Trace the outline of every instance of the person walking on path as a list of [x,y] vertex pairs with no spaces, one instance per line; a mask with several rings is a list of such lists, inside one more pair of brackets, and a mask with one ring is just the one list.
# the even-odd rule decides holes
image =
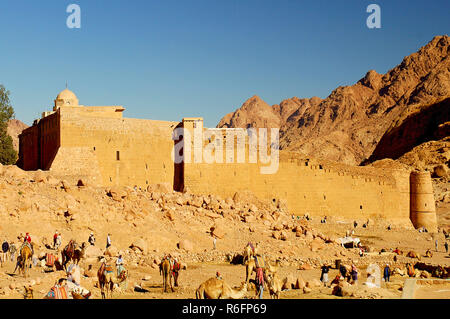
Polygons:
[[328,264],[324,264],[321,268],[321,274],[320,281],[323,282],[324,286],[327,286],[328,280],[328,275],[330,267]]
[[389,264],[386,264],[385,269],[384,267],[384,272],[383,277],[385,281],[385,282],[389,282],[390,280],[390,271]]
[[106,248],[109,248],[111,245],[111,236],[110,238],[111,234],[108,233],[107,238]]

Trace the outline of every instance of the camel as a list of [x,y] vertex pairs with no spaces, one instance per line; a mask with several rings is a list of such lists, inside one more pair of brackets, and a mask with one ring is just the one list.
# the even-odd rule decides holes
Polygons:
[[[106,299],[108,290],[109,290],[110,294],[110,298],[112,298],[113,289],[115,284],[119,284],[125,281],[128,277],[128,271],[124,269],[117,277],[113,271],[111,266],[107,265],[105,261],[103,261],[97,273],[97,275],[101,292],[102,299]],[[104,291],[105,287],[107,291]]]
[[203,283],[197,288],[196,293],[196,299],[241,299],[246,295],[247,291],[247,284],[245,281],[242,286],[239,290],[231,288],[223,279],[212,277]]
[[270,295],[272,299],[279,299],[282,289],[282,287],[286,284],[287,280],[287,276],[283,280],[279,278],[277,274],[275,273],[273,274],[268,274],[265,276],[265,280],[267,284],[269,292]]
[[252,257],[256,255],[258,250],[258,244],[255,244],[254,249],[252,249],[251,244],[252,243],[248,243],[244,250],[243,257],[243,263],[245,264],[248,260],[252,259]]
[[62,251],[61,253],[62,257],[62,265],[65,271],[67,269],[66,264],[72,259],[74,263],[78,265],[79,261],[84,257],[85,250],[87,246],[85,242],[82,243],[81,248],[78,248],[76,243],[74,240],[70,240],[69,242]]
[[163,292],[167,292],[168,285],[170,285],[170,288],[173,293],[174,291],[172,284],[172,279],[173,275],[171,269],[172,268],[171,263],[169,259],[166,258],[161,262],[160,267],[160,276],[162,273],[163,277]]
[[413,251],[409,251],[406,255],[406,257],[413,258],[418,258],[416,259],[421,260],[421,258],[420,254],[417,254],[417,253]]
[[23,244],[20,250],[19,255],[17,258],[17,263],[14,272],[14,274],[17,269],[19,266],[19,272],[23,273],[24,277],[26,277],[26,273],[27,269],[31,266],[32,252],[31,247],[27,244]]
[[[256,266],[255,261],[254,259],[250,259],[246,264],[246,282],[248,285],[250,277],[253,272],[256,272]],[[264,268],[263,266],[265,273],[266,271],[273,274],[277,273],[278,269],[280,266],[280,261],[278,260],[277,259],[275,265],[271,265],[268,261],[265,266]]]

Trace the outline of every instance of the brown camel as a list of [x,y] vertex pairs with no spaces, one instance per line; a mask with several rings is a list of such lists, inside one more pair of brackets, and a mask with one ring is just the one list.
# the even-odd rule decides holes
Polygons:
[[[97,273],[97,275],[101,292],[102,299],[106,299],[108,294],[108,289],[110,293],[108,298],[112,298],[113,290],[115,284],[119,284],[124,281],[128,279],[128,271],[124,269],[117,278],[111,266],[108,265],[103,261]],[[106,294],[105,291],[105,286],[106,288]]]
[[200,285],[196,291],[196,299],[238,299],[242,298],[246,295],[247,291],[247,283],[244,282],[241,288],[238,290],[232,288],[222,279],[214,277],[209,279]]
[[[252,257],[252,259],[248,260],[245,266],[246,266],[246,282],[248,285],[251,276],[253,272],[256,272],[256,266],[255,261]],[[277,273],[278,269],[280,266],[280,260],[277,259],[274,265],[270,264],[270,262],[266,263],[265,267],[263,267],[264,271],[267,272],[274,274]]]
[[79,262],[84,256],[85,251],[86,247],[86,243],[84,242],[82,243],[81,248],[77,247],[77,243],[73,240],[70,240],[69,242],[62,251],[61,253],[62,257],[62,265],[65,271],[67,269],[66,265],[71,259],[76,264],[80,263]]
[[281,292],[283,287],[287,281],[287,277],[286,277],[282,280],[276,273],[274,274],[269,273],[265,276],[265,280],[266,282],[268,287],[269,293],[272,299],[279,299]]
[[249,260],[253,258],[257,253],[258,249],[258,244],[256,244],[252,247],[254,247],[254,251],[252,248],[249,242],[244,249],[243,258],[243,262],[244,264]]
[[19,272],[23,273],[24,277],[28,276],[27,275],[26,271],[31,265],[32,251],[28,244],[23,244],[20,250],[19,254],[17,258],[17,263],[14,272],[15,274],[16,269],[19,268]]
[[173,275],[171,269],[172,268],[170,260],[166,258],[164,258],[160,265],[160,273],[163,277],[163,291],[167,293],[168,285],[170,285],[171,292],[175,292],[174,291],[172,284],[172,279]]
[[406,255],[406,257],[413,258],[418,258],[416,259],[421,260],[421,258],[420,254],[419,254],[414,251],[409,251]]

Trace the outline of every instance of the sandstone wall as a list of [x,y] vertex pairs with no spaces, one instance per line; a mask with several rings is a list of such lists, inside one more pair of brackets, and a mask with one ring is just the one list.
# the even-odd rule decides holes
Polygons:
[[211,193],[226,197],[232,197],[238,190],[250,190],[261,199],[272,200],[282,199],[287,200],[289,209],[292,214],[299,215],[307,214],[319,216],[330,215],[358,219],[382,217],[409,223],[410,214],[409,171],[384,171],[371,168],[322,163],[309,159],[303,158],[297,153],[280,151],[279,170],[274,174],[265,175],[260,173],[260,167],[267,165],[259,163],[254,164],[248,163],[248,147],[246,153],[246,163],[220,164],[192,163],[184,165],[184,184],[191,192],[199,194],[206,193]]
[[55,113],[42,119],[35,125],[24,130],[19,136],[19,153],[18,166],[25,170],[48,169],[50,166],[55,156],[60,144],[60,126],[59,113]]
[[[124,185],[145,187],[150,184],[168,182],[172,184],[174,177],[174,164],[171,158],[171,154],[173,146],[172,131],[179,122],[170,122],[134,119],[102,118],[90,118],[69,110],[61,110],[61,146],[66,149],[82,147],[87,152],[93,154],[85,161],[81,160],[84,155],[77,159],[77,165],[81,165],[80,172],[89,171],[92,166],[93,171],[97,162],[101,179],[101,185]],[[64,154],[71,154],[71,152],[58,154],[58,166],[62,167],[66,160],[74,160]]]

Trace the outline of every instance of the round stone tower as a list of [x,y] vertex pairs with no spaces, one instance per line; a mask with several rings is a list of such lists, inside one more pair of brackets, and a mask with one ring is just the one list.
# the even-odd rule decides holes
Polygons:
[[415,228],[425,227],[431,233],[437,232],[437,222],[435,204],[430,172],[426,171],[413,171],[410,176],[410,218]]

